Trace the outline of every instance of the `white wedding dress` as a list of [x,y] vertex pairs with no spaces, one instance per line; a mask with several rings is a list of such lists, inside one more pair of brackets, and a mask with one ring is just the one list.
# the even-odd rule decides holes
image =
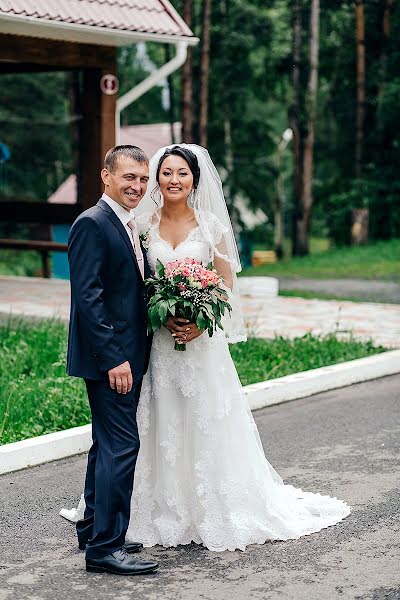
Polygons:
[[[174,339],[164,327],[154,335],[149,370],[144,379],[137,415],[141,445],[136,468],[127,541],[141,541],[146,548],[159,544],[166,547],[195,542],[213,551],[244,549],[251,544],[262,544],[267,540],[286,540],[317,532],[340,521],[350,513],[350,507],[343,501],[316,493],[309,493],[285,484],[266,459],[258,432],[241,385],[223,331],[210,338],[206,333],[189,343],[185,352],[174,351]],[[158,225],[152,225],[148,233],[148,260],[153,271],[158,258],[162,263],[188,257],[206,262],[210,260],[210,246],[204,239],[199,227],[192,230],[184,241],[175,248],[160,237]],[[222,233],[217,219],[210,214],[210,227],[217,243]],[[77,511],[63,511],[63,515],[74,520],[81,517],[84,505],[82,499]]]

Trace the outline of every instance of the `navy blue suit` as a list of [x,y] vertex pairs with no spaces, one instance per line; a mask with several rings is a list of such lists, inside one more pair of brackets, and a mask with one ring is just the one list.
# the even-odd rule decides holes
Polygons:
[[[124,542],[129,520],[134,471],[139,448],[136,414],[142,380],[148,364],[151,341],[147,334],[146,321],[146,293],[132,244],[122,223],[109,205],[101,199],[96,205],[81,214],[70,229],[68,256],[70,267],[71,293],[71,306],[67,366],[67,374],[85,379],[92,416],[93,444],[89,452],[85,489],[86,508],[84,518],[76,524],[80,543],[87,543],[86,558],[102,557],[120,548]],[[108,370],[125,362],[130,362],[134,382],[132,391],[123,396],[110,388],[108,378]],[[151,275],[144,250],[145,278]]]

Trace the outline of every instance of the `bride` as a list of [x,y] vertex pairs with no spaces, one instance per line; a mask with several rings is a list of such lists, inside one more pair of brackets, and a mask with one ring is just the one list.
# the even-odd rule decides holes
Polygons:
[[[142,239],[147,247],[149,264],[154,271],[157,259],[163,263],[187,257],[212,263],[221,275],[233,309],[232,317],[225,319],[224,332],[219,331],[211,338],[193,324],[170,318],[166,326],[154,334],[149,370],[144,379],[137,415],[141,444],[135,475],[127,540],[140,540],[146,548],[158,544],[166,547],[195,542],[213,551],[244,549],[250,544],[262,544],[268,540],[288,540],[319,531],[340,521],[351,512],[344,501],[317,493],[304,492],[284,483],[265,457],[259,435],[229,351],[228,342],[245,341],[245,329],[241,312],[236,273],[241,269],[236,245],[218,174],[206,150],[200,146],[181,144],[160,149],[150,162],[149,192],[135,211]],[[81,518],[85,504],[82,498],[77,511],[62,511],[63,515],[73,520]],[[186,352],[175,352],[174,341],[186,344]]]

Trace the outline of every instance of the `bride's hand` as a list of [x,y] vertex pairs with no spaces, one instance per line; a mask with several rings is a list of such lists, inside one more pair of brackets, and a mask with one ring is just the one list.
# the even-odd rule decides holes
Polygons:
[[165,327],[169,330],[177,343],[187,343],[193,340],[201,335],[203,331],[199,329],[195,323],[191,323],[185,319],[173,317],[169,317],[166,323],[165,322]]

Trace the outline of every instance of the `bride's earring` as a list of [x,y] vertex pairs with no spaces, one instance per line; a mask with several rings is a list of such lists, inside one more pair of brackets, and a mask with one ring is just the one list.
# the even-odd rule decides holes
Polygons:
[[162,205],[162,196],[160,188],[158,184],[157,185],[152,191],[150,194],[150,196],[153,201],[156,205],[157,208],[160,208]]
[[195,190],[193,190],[189,193],[188,198],[188,206],[192,208],[194,207],[195,201]]

